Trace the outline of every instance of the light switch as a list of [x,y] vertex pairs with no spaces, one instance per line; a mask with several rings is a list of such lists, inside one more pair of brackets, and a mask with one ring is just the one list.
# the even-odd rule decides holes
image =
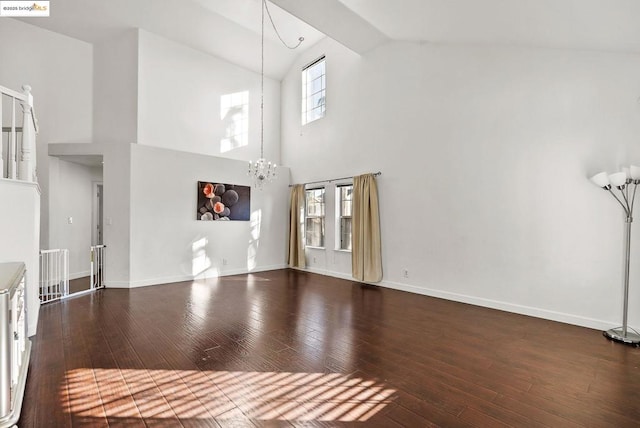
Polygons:
[[68,217],[68,224],[73,224],[73,217]]

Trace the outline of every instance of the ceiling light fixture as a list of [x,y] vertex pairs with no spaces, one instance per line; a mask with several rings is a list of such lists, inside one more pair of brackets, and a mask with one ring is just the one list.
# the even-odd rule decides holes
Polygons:
[[272,181],[276,176],[277,165],[265,159],[264,154],[264,38],[265,10],[278,37],[285,47],[292,49],[296,49],[303,42],[304,38],[299,36],[298,43],[294,46],[288,46],[281,37],[269,12],[267,4],[267,0],[261,0],[261,82],[261,119],[260,150],[260,158],[255,162],[249,161],[248,175],[252,178],[254,184],[257,188],[262,189],[264,183]]

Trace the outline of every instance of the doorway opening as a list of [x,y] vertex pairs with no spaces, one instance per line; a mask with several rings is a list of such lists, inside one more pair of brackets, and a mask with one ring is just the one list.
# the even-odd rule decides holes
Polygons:
[[95,180],[92,184],[92,217],[91,222],[92,226],[91,241],[91,245],[89,250],[90,268],[90,276],[85,276],[75,279],[69,280],[69,294],[80,293],[104,287],[104,268],[103,270],[105,251],[106,248],[103,243],[103,225],[104,189],[103,182]]

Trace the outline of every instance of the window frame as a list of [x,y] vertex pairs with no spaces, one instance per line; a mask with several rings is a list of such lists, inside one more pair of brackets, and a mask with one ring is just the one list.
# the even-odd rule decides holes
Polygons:
[[[304,222],[304,231],[305,247],[310,248],[325,249],[326,241],[326,187],[323,186],[319,187],[315,187],[305,188]],[[307,219],[321,219],[321,227],[320,234],[321,246],[309,244],[309,234],[308,236],[309,229],[307,226]],[[321,208],[321,214],[309,214],[309,192],[312,192],[322,190],[322,201],[320,202]]]
[[[326,113],[326,55],[321,56],[302,68],[301,75],[301,123],[303,126],[316,121],[325,117]],[[323,64],[323,72],[311,82],[308,81],[310,71],[320,64]],[[322,103],[309,109],[308,108],[309,99],[312,99],[317,94],[321,95],[318,101],[322,101]],[[317,79],[320,79],[320,89],[311,93],[308,89],[310,84]],[[310,120],[310,114],[315,111],[318,113],[313,113],[313,116]]]

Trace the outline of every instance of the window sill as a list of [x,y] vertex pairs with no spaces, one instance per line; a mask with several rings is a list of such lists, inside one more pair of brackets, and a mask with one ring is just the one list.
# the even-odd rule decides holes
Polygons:
[[352,253],[352,250],[345,249],[341,249],[337,248],[333,250],[337,252],[348,253]]
[[305,245],[305,249],[324,250],[327,248],[323,247],[311,246],[307,245],[306,247]]

